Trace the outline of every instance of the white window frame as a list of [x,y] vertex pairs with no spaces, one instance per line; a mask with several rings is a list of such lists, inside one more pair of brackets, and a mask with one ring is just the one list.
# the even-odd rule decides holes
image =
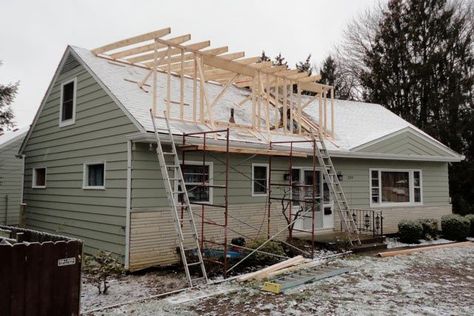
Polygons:
[[[208,178],[209,178],[208,182],[209,188],[209,201],[200,201],[196,203],[202,203],[213,204],[213,190],[212,186],[214,182],[213,171],[213,162],[211,161],[205,161],[204,165],[209,167],[209,173]],[[201,166],[203,165],[202,161],[190,161],[186,160],[185,163],[186,165]],[[179,190],[178,189],[178,184],[175,180],[175,191]],[[191,185],[194,183],[186,183],[185,181],[184,185]],[[180,164],[181,166],[184,162],[180,160]],[[183,173],[183,178],[184,176],[184,171]]]
[[[107,171],[106,165],[106,161],[97,161],[93,162],[87,162],[83,164],[83,184],[82,189],[87,190],[105,190],[106,188],[106,169]],[[88,174],[89,172],[88,167],[91,165],[96,165],[99,164],[103,164],[104,166],[104,178],[103,185],[101,186],[89,186],[88,183]]]
[[[267,163],[252,163],[252,169],[251,188],[251,196],[254,197],[261,197],[268,196],[269,178],[269,164]],[[266,192],[264,193],[255,193],[254,189],[255,187],[255,181],[254,168],[257,167],[266,167],[266,179],[267,183]]]
[[[47,186],[47,167],[44,167],[40,166],[38,167],[32,168],[32,188],[37,189],[45,189]],[[42,185],[36,185],[36,170],[39,169],[45,169],[45,185],[41,186]]]
[[[63,127],[71,125],[75,123],[76,115],[76,101],[77,93],[76,95],[77,89],[77,77],[62,83],[61,84],[60,100],[59,109],[59,127]],[[72,118],[67,120],[62,121],[63,103],[63,94],[64,86],[70,83],[72,82],[74,83],[73,96],[73,111]]]
[[[370,207],[395,207],[414,206],[418,206],[423,205],[423,175],[421,169],[404,169],[382,168],[369,168],[369,203]],[[384,172],[408,172],[409,176],[409,186],[410,202],[382,202],[382,184],[381,173]],[[379,203],[374,203],[372,199],[372,171],[378,171],[379,195]],[[420,176],[420,202],[414,202],[414,172],[419,172]]]

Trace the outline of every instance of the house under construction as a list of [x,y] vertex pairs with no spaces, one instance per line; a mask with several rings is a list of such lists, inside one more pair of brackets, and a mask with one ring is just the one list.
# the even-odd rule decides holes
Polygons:
[[54,231],[84,239],[87,253],[101,248],[121,256],[127,269],[133,271],[153,266],[175,264],[187,249],[200,249],[205,259],[215,260],[206,255],[213,251],[221,253],[223,270],[229,271],[230,243],[233,238],[301,238],[312,242],[334,238],[344,238],[354,245],[362,238],[396,231],[400,219],[424,217],[436,218],[451,213],[448,185],[447,163],[462,160],[461,156],[380,105],[334,99],[333,87],[317,83],[318,77],[237,52],[229,52],[227,47],[211,48],[209,41],[192,43],[190,34],[176,36],[167,28],[112,43],[92,50],[71,46],[67,48],[20,151],[25,158],[24,199],[27,225],[37,229]]

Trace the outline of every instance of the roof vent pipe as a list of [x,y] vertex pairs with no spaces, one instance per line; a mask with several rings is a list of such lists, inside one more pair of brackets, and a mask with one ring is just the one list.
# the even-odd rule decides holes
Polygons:
[[231,123],[235,123],[234,114],[234,110],[232,107],[230,110],[230,115],[229,122]]

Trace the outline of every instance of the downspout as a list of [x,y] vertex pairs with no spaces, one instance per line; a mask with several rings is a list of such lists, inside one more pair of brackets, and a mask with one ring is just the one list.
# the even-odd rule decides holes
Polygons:
[[26,209],[26,205],[24,202],[24,187],[25,167],[26,154],[21,154],[22,164],[21,182],[20,191],[20,197],[21,201],[20,204],[19,225],[22,227],[26,227],[26,213],[25,215]]
[[125,269],[128,270],[129,268],[129,261],[130,247],[129,243],[130,241],[130,223],[131,201],[131,187],[132,165],[132,141],[127,139],[127,170],[126,193],[126,216],[125,247]]
[[8,194],[6,194],[5,197],[5,212],[4,221],[4,225],[8,225]]

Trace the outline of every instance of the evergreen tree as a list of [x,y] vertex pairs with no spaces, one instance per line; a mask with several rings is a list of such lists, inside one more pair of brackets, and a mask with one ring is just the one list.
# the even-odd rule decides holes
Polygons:
[[300,72],[307,72],[309,77],[310,75],[311,77],[312,71],[311,58],[311,54],[309,54],[305,61],[298,62],[296,65],[296,69]]
[[281,53],[280,53],[274,58],[273,65],[278,66],[284,66],[288,68],[288,64],[284,57],[283,57]]
[[351,95],[351,91],[353,84],[350,77],[344,76],[336,60],[330,54],[324,61],[322,66],[320,70],[320,74],[321,78],[318,83],[320,83],[333,86],[335,98],[343,100],[354,99]]
[[363,92],[362,96],[366,101],[383,104],[395,113],[417,126],[455,150],[466,155],[466,161],[450,166],[450,186],[454,209],[459,212],[474,212],[474,164],[472,152],[473,142],[474,49],[473,38],[472,7],[463,3],[449,2],[445,0],[391,0],[383,11],[374,37],[366,41],[371,43],[362,59],[362,65],[359,78]]
[[263,52],[262,50],[262,53],[260,57],[258,62],[264,62],[271,61],[271,58],[266,55],[264,50]]
[[[0,132],[4,131],[4,129],[13,128],[15,123],[13,121],[14,115],[10,105],[13,101],[18,89],[18,83],[12,84],[10,83],[5,85],[0,83]],[[0,65],[1,67],[1,60]]]

